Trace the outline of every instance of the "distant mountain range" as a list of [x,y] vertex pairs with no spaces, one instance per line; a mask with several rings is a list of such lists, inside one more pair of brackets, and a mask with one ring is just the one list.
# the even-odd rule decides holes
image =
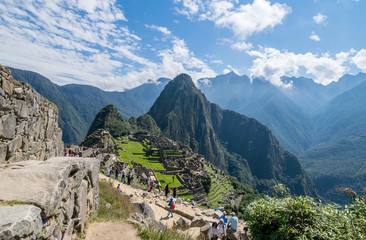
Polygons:
[[35,90],[58,106],[60,113],[59,124],[63,132],[63,141],[66,143],[80,143],[86,135],[89,128],[97,113],[104,107],[109,104],[113,104],[123,116],[127,119],[133,116],[137,117],[147,112],[168,81],[169,79],[162,78],[157,80],[158,84],[154,83],[147,83],[133,89],[123,92],[107,92],[95,87],[84,85],[71,84],[62,86],[53,83],[48,79],[37,73],[33,72],[10,68],[14,79],[30,84]]
[[[364,162],[362,156],[347,155],[347,151],[340,152],[336,149],[346,149],[352,145],[355,153],[362,154],[362,141],[353,134],[366,135],[366,113],[365,96],[366,74],[346,75],[327,86],[315,83],[312,79],[289,77],[284,77],[283,82],[292,82],[293,88],[281,88],[271,85],[268,81],[258,78],[251,80],[245,76],[239,76],[232,72],[214,78],[202,79],[198,80],[198,87],[210,102],[216,103],[224,109],[230,109],[256,119],[267,126],[273,133],[284,148],[298,155],[314,181],[321,194],[333,195],[330,199],[338,201],[335,191],[331,194],[321,190],[327,187],[333,188],[342,185],[352,187],[347,179],[346,183],[339,180],[349,178],[345,171],[340,175],[322,164],[333,160],[346,164],[355,160],[353,164],[349,166],[353,172],[362,167]],[[67,143],[80,143],[85,136],[95,116],[101,108],[109,104],[114,104],[125,119],[148,112],[150,108],[170,79],[158,79],[159,84],[148,83],[125,92],[106,92],[94,87],[74,84],[62,86],[57,85],[37,73],[15,69],[11,69],[14,78],[20,81],[27,82],[41,94],[56,104],[60,110],[60,125],[64,134],[63,140]],[[331,187],[324,179],[324,174],[330,177],[337,175],[337,179]],[[318,161],[322,175],[308,166]],[[361,176],[365,173],[361,171]]]

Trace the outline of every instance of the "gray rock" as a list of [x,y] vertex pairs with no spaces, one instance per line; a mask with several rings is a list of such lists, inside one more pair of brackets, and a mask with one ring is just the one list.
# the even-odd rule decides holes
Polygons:
[[208,217],[212,217],[214,215],[215,211],[214,209],[209,209],[204,211],[203,210],[202,214],[208,216]]
[[203,217],[199,217],[195,216],[190,225],[190,227],[202,227],[206,225],[207,223],[208,222],[204,220]]
[[195,212],[195,216],[201,216],[203,215],[199,212]]
[[211,223],[207,223],[207,224],[200,228],[200,232],[205,236],[207,236],[207,234],[209,230],[210,229],[212,224]]
[[3,144],[0,143],[0,164],[1,164],[5,163],[7,151],[7,145]]
[[147,202],[142,202],[144,203],[134,203],[134,205],[137,211],[143,215],[145,219],[154,220],[155,220],[155,214],[151,207],[150,206]]
[[214,213],[213,218],[218,218],[222,216],[223,215],[222,211],[218,210],[217,209]]
[[110,203],[106,203],[105,205],[107,209],[110,209],[111,208],[111,204]]
[[15,133],[16,122],[16,118],[15,115],[11,114],[3,116],[0,119],[0,137],[8,139],[12,139]]
[[190,226],[190,225],[187,220],[183,219],[185,218],[180,217],[177,222],[177,225],[179,229],[185,230],[189,228]]
[[26,239],[24,238],[32,239],[36,239],[41,234],[42,228],[41,210],[37,207],[28,205],[16,205],[14,206],[4,206],[0,207],[0,239]]

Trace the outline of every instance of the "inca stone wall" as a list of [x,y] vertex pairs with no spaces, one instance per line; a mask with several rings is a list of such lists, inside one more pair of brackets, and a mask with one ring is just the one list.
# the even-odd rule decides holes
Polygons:
[[94,158],[64,157],[57,157],[42,161],[26,161],[0,165],[0,239],[76,239],[76,232],[83,232],[85,221],[91,213],[97,211],[99,207],[99,190],[98,183],[99,161]]
[[12,79],[10,70],[0,64],[0,163],[15,162],[27,160],[45,160],[54,156],[59,156],[63,153],[62,132],[58,125],[58,111],[57,107],[39,94],[27,84],[18,82]]

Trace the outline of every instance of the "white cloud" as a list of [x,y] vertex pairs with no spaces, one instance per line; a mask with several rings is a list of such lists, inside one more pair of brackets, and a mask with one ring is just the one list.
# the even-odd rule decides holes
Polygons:
[[252,43],[241,42],[237,42],[231,45],[232,50],[233,49],[241,51],[245,51],[251,49],[253,47]]
[[315,16],[313,16],[313,19],[315,23],[320,24],[325,24],[327,19],[327,16],[320,13],[319,13]]
[[353,57],[352,58],[352,62],[360,69],[364,72],[366,72],[366,49],[362,49]]
[[170,36],[171,41],[167,47],[156,54],[159,59],[155,62],[144,57],[143,54],[145,49],[154,49],[142,42],[140,37],[130,31],[126,24],[126,18],[115,0],[40,0],[36,1],[26,0],[3,0],[0,4],[0,63],[14,67],[35,71],[44,75],[59,84],[77,83],[94,85],[105,90],[121,90],[135,87],[145,82],[149,79],[156,79],[162,76],[173,78],[177,73],[188,72],[196,79],[202,76],[214,76],[215,72],[203,61],[194,56],[182,40],[177,40],[166,28],[152,25],[151,28]]
[[281,24],[285,16],[291,12],[291,8],[284,4],[276,3],[272,4],[266,0],[254,0],[252,4],[242,4],[238,5],[238,1],[232,0],[209,0],[205,1],[195,0],[175,0],[176,3],[182,3],[182,7],[177,9],[178,13],[186,15],[189,19],[206,20],[213,21],[216,26],[230,29],[238,39],[244,40],[254,34],[265,30],[274,28],[276,25]]
[[156,30],[166,35],[171,35],[171,32],[165,27],[158,26],[154,25],[145,25],[146,27],[152,29],[152,30]]
[[313,32],[311,36],[309,38],[312,40],[319,42],[320,41],[320,37],[316,34]]
[[223,70],[223,73],[226,74],[230,72],[234,72],[235,74],[239,75],[239,70],[235,68],[234,69],[231,65],[227,65],[227,68]]
[[273,84],[279,86],[287,86],[281,81],[281,77],[286,76],[299,76],[301,70],[304,70],[306,74],[311,75],[314,79],[315,82],[326,85],[334,81],[336,81],[350,69],[345,64],[348,60],[348,56],[352,51],[349,53],[339,53],[333,58],[327,54],[324,54],[320,56],[310,53],[300,54],[296,54],[292,52],[282,51],[272,48],[262,48],[258,51],[249,51],[248,54],[256,58],[249,70],[252,76],[257,77],[263,77],[268,80]]

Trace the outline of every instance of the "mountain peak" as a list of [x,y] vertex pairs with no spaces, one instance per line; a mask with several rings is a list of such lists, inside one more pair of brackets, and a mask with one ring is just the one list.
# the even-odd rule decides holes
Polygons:
[[171,84],[179,86],[187,86],[194,87],[195,89],[195,84],[194,84],[192,79],[188,74],[182,73],[178,75],[168,84]]

